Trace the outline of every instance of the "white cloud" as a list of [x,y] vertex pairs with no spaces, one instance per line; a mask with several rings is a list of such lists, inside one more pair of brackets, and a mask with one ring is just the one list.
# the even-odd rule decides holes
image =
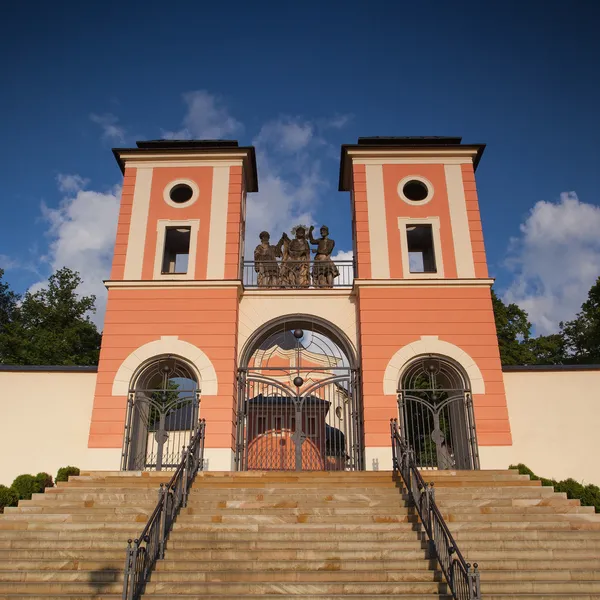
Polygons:
[[250,256],[255,245],[259,243],[258,234],[265,229],[272,234],[272,243],[276,243],[284,231],[289,233],[292,226],[301,223],[307,225],[314,224],[314,212],[323,193],[328,190],[328,185],[322,175],[321,161],[315,154],[315,150],[321,143],[313,134],[313,124],[288,117],[280,117],[264,124],[252,143],[256,148],[260,179],[259,193],[248,194],[247,205],[246,232],[246,255]]
[[[57,179],[59,187],[66,194],[58,208],[50,208],[42,203],[42,213],[49,226],[48,234],[51,240],[47,255],[43,258],[49,265],[53,271],[66,266],[80,273],[83,281],[79,291],[82,295],[96,294],[97,313],[91,316],[95,323],[102,329],[106,300],[106,291],[102,281],[109,276],[115,239],[119,205],[120,191],[119,186],[104,192],[83,189],[87,181],[78,175],[59,175]],[[30,288],[31,292],[40,289],[46,282],[41,280]]]
[[164,131],[163,136],[167,139],[220,139],[238,134],[243,128],[242,124],[229,114],[228,109],[222,104],[222,100],[218,96],[211,94],[205,90],[198,90],[183,94],[183,99],[187,106],[187,111],[182,123],[183,127],[175,131]]
[[309,122],[303,122],[299,119],[295,119],[290,117],[282,117],[282,118],[270,121],[263,126],[254,141],[255,145],[266,145],[272,148],[285,153],[295,153],[307,147],[313,138],[314,132],[314,126]]
[[124,128],[119,123],[119,119],[111,113],[107,113],[100,115],[93,113],[89,115],[91,120],[102,128],[102,137],[110,142],[125,143],[126,133]]
[[332,258],[337,261],[350,261],[354,258],[352,249],[348,251],[338,251]]
[[345,114],[341,115],[337,115],[331,118],[322,121],[322,126],[326,128],[342,129],[353,119],[353,115],[349,114]]
[[59,191],[66,193],[75,193],[82,189],[86,187],[89,182],[89,180],[75,174],[58,174],[56,178],[58,186]]
[[0,254],[0,269],[7,270],[19,268],[22,264],[16,259],[14,259],[7,255]]
[[546,334],[558,331],[559,321],[572,319],[587,296],[588,291],[600,273],[600,207],[580,201],[574,192],[564,192],[557,203],[542,201],[537,202],[520,228],[521,235],[511,241],[507,264],[516,274],[514,281],[502,296],[506,302],[515,302],[527,311],[537,333]]

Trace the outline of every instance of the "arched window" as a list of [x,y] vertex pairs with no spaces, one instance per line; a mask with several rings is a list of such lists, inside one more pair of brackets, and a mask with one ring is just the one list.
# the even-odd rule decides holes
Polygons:
[[455,469],[479,469],[479,463],[470,384],[467,375],[461,367],[451,359],[443,356],[431,354],[417,357],[406,366],[401,374],[399,389],[399,410],[402,435],[414,450],[417,463],[421,468]]
[[139,369],[133,376],[130,386],[125,433],[122,469],[127,470],[158,470],[175,468],[181,460],[182,447],[187,445],[198,423],[199,415],[199,378],[194,368],[185,360],[175,356],[168,355],[153,358]]

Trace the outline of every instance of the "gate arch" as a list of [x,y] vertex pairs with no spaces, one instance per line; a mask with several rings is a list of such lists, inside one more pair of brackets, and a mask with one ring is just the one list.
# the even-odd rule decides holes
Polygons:
[[479,461],[470,379],[460,364],[446,356],[434,354],[417,356],[407,364],[401,373],[398,388],[398,399],[401,434],[414,450],[417,463],[421,468],[454,469],[479,469]]
[[364,456],[362,406],[360,395],[359,375],[354,348],[344,333],[322,318],[305,315],[288,315],[268,322],[250,337],[241,354],[238,375],[238,398],[236,464],[237,470],[359,470],[364,468]]
[[199,419],[200,387],[200,376],[193,364],[178,355],[164,355],[154,357],[140,366],[134,373],[131,379],[129,388],[122,460],[122,470],[158,470],[175,468],[180,463],[182,447],[187,446],[196,427]]

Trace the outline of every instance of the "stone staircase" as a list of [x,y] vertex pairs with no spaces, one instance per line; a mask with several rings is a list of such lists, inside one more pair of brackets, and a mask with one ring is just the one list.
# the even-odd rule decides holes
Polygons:
[[[191,492],[187,509],[182,509],[168,543],[165,559],[158,562],[144,597],[162,600],[176,596],[220,600],[239,600],[239,596],[296,597],[332,600],[359,596],[364,600],[391,596],[409,600],[449,599],[446,583],[430,555],[413,508],[408,507],[397,479],[389,472],[347,473],[296,473],[274,472],[225,473],[199,473]],[[429,471],[424,478],[435,483],[437,502],[466,559],[480,563],[483,599],[591,600],[600,598],[600,515],[512,471]],[[10,598],[49,599],[68,598],[116,600],[121,597],[126,540],[139,534],[157,501],[158,483],[167,481],[169,474],[145,473],[88,473],[33,497],[0,516],[0,600]]]

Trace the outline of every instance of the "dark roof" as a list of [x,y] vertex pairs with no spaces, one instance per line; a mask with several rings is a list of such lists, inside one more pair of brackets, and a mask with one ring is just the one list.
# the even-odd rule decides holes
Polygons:
[[564,365],[502,365],[502,372],[515,372],[538,371],[546,372],[551,371],[591,371],[600,370],[600,364],[568,364]]
[[349,191],[350,187],[346,181],[349,175],[346,171],[349,167],[346,153],[350,150],[362,150],[369,148],[380,150],[414,149],[419,150],[429,149],[436,150],[443,148],[456,148],[471,149],[477,152],[473,161],[474,170],[478,165],[485,148],[485,144],[462,144],[462,137],[438,136],[374,136],[372,137],[360,137],[356,144],[345,144],[341,146],[339,185],[339,191]]
[[97,372],[98,368],[97,366],[80,366],[68,365],[64,366],[60,365],[51,365],[47,366],[41,365],[12,365],[0,364],[0,371],[25,372]]
[[238,140],[179,140],[171,139],[173,140],[158,139],[159,140],[136,141],[137,148],[146,149],[178,149],[201,148],[208,147],[213,148],[217,147],[222,148],[239,148]]
[[358,146],[385,146],[402,147],[452,145],[461,145],[462,137],[434,136],[376,136],[374,137],[358,137]]
[[237,150],[246,152],[248,159],[248,164],[244,171],[246,179],[246,189],[249,193],[258,191],[258,183],[255,148],[251,146],[239,146],[238,140],[149,140],[147,141],[138,141],[135,148],[113,148],[112,151],[123,174],[124,172],[124,162],[121,157],[122,153],[142,155],[146,153],[158,152],[166,154],[186,152],[214,154],[227,154]]

